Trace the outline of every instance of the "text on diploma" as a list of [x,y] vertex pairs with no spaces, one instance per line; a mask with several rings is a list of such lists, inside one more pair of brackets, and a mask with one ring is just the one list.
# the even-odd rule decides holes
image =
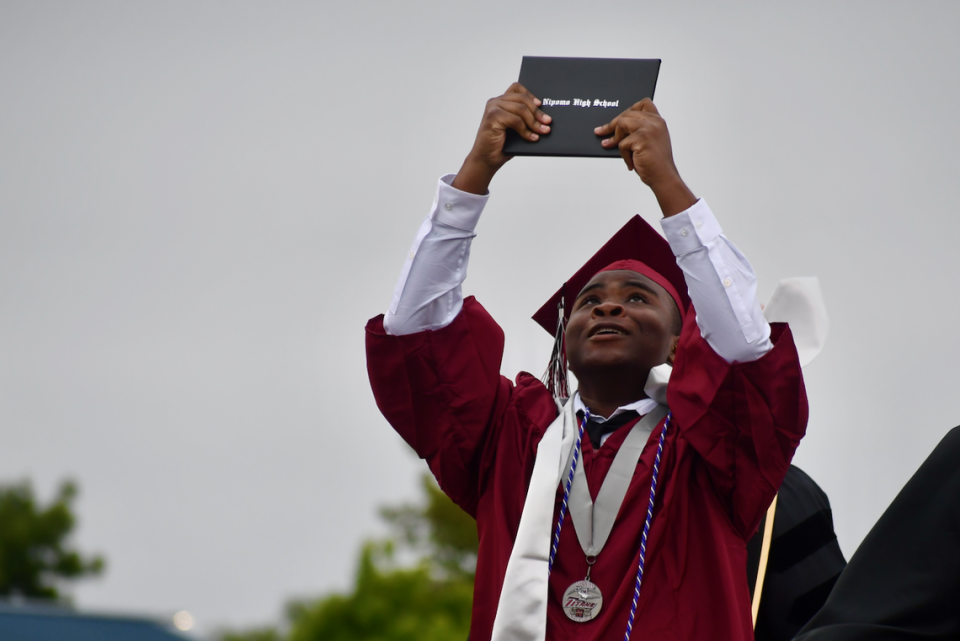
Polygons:
[[606,108],[619,106],[619,100],[611,101],[596,99],[592,100],[575,98],[571,100],[545,98],[541,100],[543,106],[566,106],[589,107],[601,107]]

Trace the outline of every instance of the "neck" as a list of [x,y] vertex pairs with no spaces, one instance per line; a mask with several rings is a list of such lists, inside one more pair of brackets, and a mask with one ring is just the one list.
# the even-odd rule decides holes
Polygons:
[[[649,372],[641,377],[635,376],[628,376],[599,380],[594,377],[579,379],[578,391],[581,399],[585,406],[589,408],[592,414],[607,418],[618,408],[648,397],[644,389]],[[642,381],[638,386],[637,380]]]

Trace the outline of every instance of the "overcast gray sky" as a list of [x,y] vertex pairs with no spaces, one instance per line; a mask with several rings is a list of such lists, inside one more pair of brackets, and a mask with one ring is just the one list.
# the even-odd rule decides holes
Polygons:
[[[919,463],[960,416],[956,281],[958,223],[953,185],[960,170],[960,128],[957,117],[960,6],[953,2],[736,3],[616,2],[19,2],[0,0],[0,482],[33,478],[44,499],[68,475],[81,483],[79,546],[108,555],[108,573],[74,591],[80,606],[154,613],[190,609],[203,629],[276,620],[284,600],[348,587],[361,540],[381,533],[376,507],[414,498],[421,467],[378,414],[366,381],[362,326],[387,307],[399,269],[441,174],[456,171],[474,136],[484,102],[515,80],[522,55],[663,58],[656,102],[670,126],[679,170],[697,194],[705,198],[759,273],[761,301],[784,276],[819,276],[832,322],[826,351],[806,370],[812,420],[795,460],[829,492],[842,549],[848,556]],[[659,219],[654,198],[617,160],[520,158],[509,163],[496,180],[475,242],[466,291],[477,295],[508,333],[503,372],[543,371],[551,340],[528,318],[556,286],[634,213]]]

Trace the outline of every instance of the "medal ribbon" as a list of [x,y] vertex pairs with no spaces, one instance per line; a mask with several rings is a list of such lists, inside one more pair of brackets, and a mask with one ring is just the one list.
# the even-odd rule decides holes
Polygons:
[[581,547],[587,557],[598,556],[607,542],[646,443],[653,430],[667,414],[668,408],[663,405],[659,405],[635,424],[619,449],[598,493],[596,503],[592,500],[583,466],[574,464],[574,476],[569,499],[569,509]]
[[[666,433],[672,417],[667,407],[661,405],[651,412],[635,425],[628,437],[629,440],[642,422],[657,413],[658,417],[657,422],[666,412],[666,419],[659,435],[658,446],[651,477],[651,483],[647,513],[642,533],[637,575],[635,583],[635,587],[624,637],[624,641],[629,641],[631,636],[643,578],[646,552],[646,547],[653,516],[660,465]],[[577,438],[570,459],[569,472],[552,547],[550,551],[548,564],[549,572],[552,568],[555,557],[561,529],[568,506],[568,500],[576,474],[583,432],[590,413],[586,411],[584,416],[580,423]],[[585,552],[594,547],[593,536],[593,514],[591,513],[590,525],[591,524],[590,540],[586,548],[578,531],[578,537]],[[601,530],[602,540],[600,544],[601,550],[609,535],[610,531],[605,524],[605,518],[601,518],[601,528],[607,529],[605,535]],[[627,489],[625,489],[620,497],[617,509],[612,518],[614,521]],[[623,466],[618,466],[617,462],[620,457],[619,450],[608,476],[616,465],[621,471]],[[633,467],[630,472],[630,478],[632,478],[632,469],[635,469],[636,463],[639,459],[639,455],[633,462]],[[597,503],[600,503],[600,495],[604,492],[605,482],[600,491]],[[611,495],[620,490],[616,490],[617,480],[614,484],[615,489],[611,491]],[[654,421],[646,430],[652,430],[652,425],[657,425]],[[640,448],[641,454],[643,446],[641,442]],[[627,457],[633,457],[631,452]],[[642,438],[644,432],[640,432]],[[584,476],[584,487],[586,487]],[[587,495],[589,499],[589,489]],[[612,520],[610,526],[612,529]]]

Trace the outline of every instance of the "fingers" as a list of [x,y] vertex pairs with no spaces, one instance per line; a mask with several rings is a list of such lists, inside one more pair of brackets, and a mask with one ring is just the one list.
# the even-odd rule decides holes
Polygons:
[[651,99],[645,98],[631,107],[631,109],[647,113],[651,113],[658,116],[660,115],[657,108]]
[[528,140],[537,140],[541,134],[550,133],[550,126],[538,120],[536,113],[538,110],[525,101],[515,101],[504,97],[494,103],[492,115],[496,121],[508,129],[512,129]]
[[550,116],[543,112],[539,108],[540,100],[527,96],[521,96],[518,94],[502,95],[501,105],[506,109],[521,116],[530,128],[541,133],[547,133],[551,130],[548,124],[553,120]]
[[505,94],[488,101],[487,112],[487,117],[489,124],[493,129],[513,129],[525,139],[531,141],[538,140],[540,135],[549,133],[551,129],[548,124],[553,119],[539,109],[540,101],[522,87],[519,83],[514,83]]
[[521,84],[518,82],[513,82],[508,88],[505,93],[506,94],[517,93],[522,94],[534,99],[539,103],[535,96]]
[[547,124],[552,121],[551,117],[539,109],[542,103],[542,101],[534,95],[522,85],[518,81],[512,84],[501,98],[512,100],[517,100],[517,95],[540,122]]
[[608,123],[594,129],[597,135],[608,136],[600,141],[604,148],[618,150],[628,170],[635,171],[646,181],[673,168],[672,152],[666,124],[651,100],[645,98],[620,114]]
[[634,171],[633,152],[633,146],[628,139],[624,139],[618,146],[619,151],[626,164],[628,171]]
[[597,133],[600,135],[608,135],[609,137],[602,140],[601,143],[605,148],[612,149],[621,143],[624,139],[642,126],[643,122],[643,117],[638,113],[633,113],[624,112],[609,123],[596,129],[603,129],[603,133]]
[[506,128],[514,130],[524,138],[531,141],[535,141],[539,139],[539,135],[538,131],[545,133],[549,133],[549,127],[538,122],[530,111],[524,106],[508,102],[504,102],[499,107],[501,113],[497,115],[497,120]]
[[[648,97],[636,103],[607,123],[594,129],[595,134],[599,136],[609,136],[616,133],[622,119],[634,119],[642,114],[649,114],[659,117],[659,113],[655,105]],[[616,145],[623,139],[619,135],[615,135],[611,138],[600,142],[605,148],[611,148]],[[635,128],[631,127],[626,133],[628,136]]]
[[638,145],[642,145],[644,141],[642,136],[633,134],[640,127],[633,127],[633,122],[627,118],[621,118],[618,122],[613,138],[607,140],[615,140],[621,155],[626,164],[628,171],[632,171],[635,169],[634,154]]
[[[619,115],[610,122],[595,128],[594,133],[599,136],[607,136],[614,132],[618,121],[620,117]],[[606,143],[605,139],[602,143]]]

